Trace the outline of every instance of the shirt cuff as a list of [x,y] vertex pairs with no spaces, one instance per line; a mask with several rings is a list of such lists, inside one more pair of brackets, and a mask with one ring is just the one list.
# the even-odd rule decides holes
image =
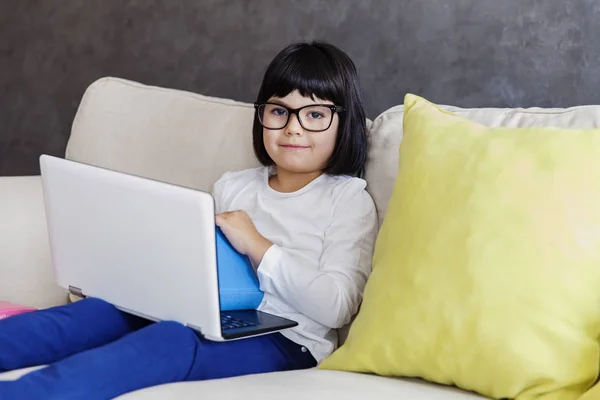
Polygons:
[[273,244],[265,253],[257,269],[257,275],[259,280],[260,288],[263,292],[268,291],[272,284],[271,282],[273,278],[277,273],[283,253],[282,249],[278,245]]

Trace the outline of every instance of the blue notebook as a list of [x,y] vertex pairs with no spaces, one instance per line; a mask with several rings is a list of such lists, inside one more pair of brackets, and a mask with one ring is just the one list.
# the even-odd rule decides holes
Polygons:
[[255,272],[248,257],[245,256],[236,251],[226,238],[220,229],[216,228],[216,240],[217,262],[221,311],[243,310],[256,309],[262,301],[264,294],[259,288],[259,283]]

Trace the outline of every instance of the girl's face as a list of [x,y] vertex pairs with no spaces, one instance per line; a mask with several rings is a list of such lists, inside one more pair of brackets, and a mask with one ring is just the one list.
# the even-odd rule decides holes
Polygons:
[[[263,128],[263,140],[267,152],[278,168],[293,173],[310,173],[321,172],[324,168],[333,152],[335,146],[339,123],[338,113],[332,112],[331,114],[319,112],[319,109],[307,108],[299,112],[305,126],[310,129],[318,129],[327,125],[330,119],[332,124],[325,131],[313,132],[304,129],[300,123],[296,114],[290,115],[287,125],[280,129],[269,129]],[[268,103],[276,103],[291,109],[295,109],[315,104],[334,104],[330,101],[318,99],[313,100],[309,97],[304,97],[296,90],[282,98],[276,97],[271,97]],[[285,122],[286,114],[285,109],[270,105],[264,112],[264,119],[270,118],[274,121],[282,118]]]

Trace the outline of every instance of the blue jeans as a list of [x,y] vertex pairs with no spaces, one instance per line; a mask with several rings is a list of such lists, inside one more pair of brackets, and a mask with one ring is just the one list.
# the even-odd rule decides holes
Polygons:
[[0,399],[108,399],[146,387],[174,382],[202,380],[269,372],[309,368],[316,365],[316,361],[305,349],[279,334],[274,334],[228,342],[211,342],[200,337],[192,330],[178,323],[169,321],[152,323],[121,312],[110,304],[98,299],[89,298],[75,303],[11,317],[0,321],[0,372],[37,365],[51,365],[28,374],[15,381],[0,381]]

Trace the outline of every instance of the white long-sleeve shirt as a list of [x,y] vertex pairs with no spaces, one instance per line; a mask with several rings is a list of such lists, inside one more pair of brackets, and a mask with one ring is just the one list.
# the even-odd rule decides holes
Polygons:
[[270,169],[263,167],[243,171],[226,173],[215,183],[213,192],[217,213],[242,209],[250,216],[260,234],[273,243],[264,256],[257,269],[260,288],[265,294],[259,310],[297,321],[299,326],[281,332],[285,337],[307,348],[319,363],[337,347],[337,329],[347,324],[358,309],[366,282],[371,270],[371,262],[378,225],[374,203],[365,189],[367,183],[362,179],[345,176],[322,175],[298,191],[291,193],[277,192],[268,185]]

